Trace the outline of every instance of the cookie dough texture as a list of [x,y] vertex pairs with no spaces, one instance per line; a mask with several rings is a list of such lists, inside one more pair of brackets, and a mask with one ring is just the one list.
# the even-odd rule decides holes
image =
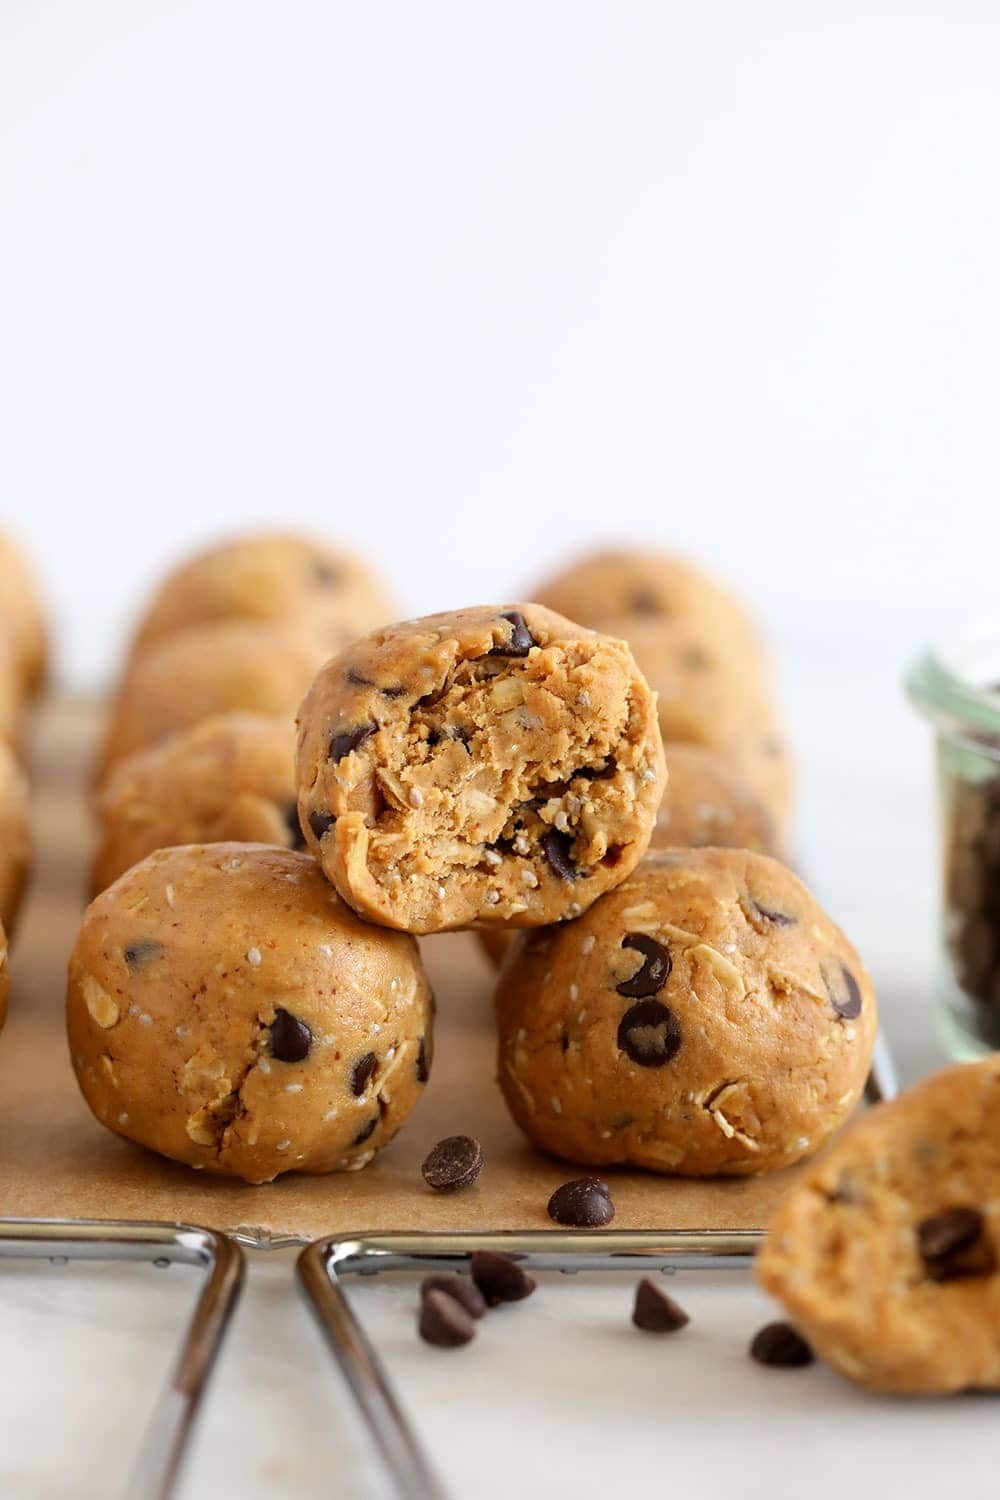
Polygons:
[[92,889],[96,894],[154,850],[177,845],[236,841],[264,843],[302,850],[305,843],[299,826],[294,777],[294,722],[251,714],[232,713],[211,717],[149,749],[125,758],[113,767],[101,789],[96,808],[101,837],[92,872]]
[[744,1175],[782,1167],[814,1151],[850,1114],[863,1090],[876,1029],[876,1000],[856,951],[797,879],[777,861],[742,850],[708,849],[650,853],[628,880],[571,925],[525,936],[501,971],[497,995],[500,1083],[514,1118],[536,1145],[570,1161],[596,1165],[627,1164],[684,1175]]
[[22,550],[8,537],[0,533],[0,638],[6,637],[13,655],[17,681],[23,694],[30,696],[37,692],[45,678],[48,654],[47,629],[43,602],[32,568]]
[[245,711],[293,721],[298,704],[327,654],[308,634],[272,625],[236,621],[198,627],[173,635],[143,653],[126,677],[112,707],[99,766],[99,779],[120,759],[217,714]]
[[310,845],[343,898],[369,920],[419,933],[482,925],[532,926],[576,915],[626,876],[645,852],[666,776],[653,698],[624,643],[585,630],[539,606],[529,604],[473,608],[395,625],[371,635],[322,668],[302,706],[298,747],[300,818]]
[[780,831],[787,825],[791,809],[793,782],[791,763],[771,693],[760,678],[743,667],[722,644],[703,635],[687,621],[665,623],[638,621],[628,624],[628,641],[640,669],[657,695],[659,723],[664,741],[696,745],[713,752],[732,766],[766,808]]
[[698,637],[714,639],[725,645],[733,656],[761,667],[763,651],[756,623],[739,598],[685,560],[655,551],[602,551],[585,556],[535,590],[534,597],[548,607],[593,628],[630,637],[633,628],[671,623],[687,625]]
[[297,625],[313,632],[328,657],[359,635],[392,618],[394,610],[380,580],[354,555],[305,536],[264,533],[233,538],[184,561],[163,580],[136,632],[133,657],[153,643],[191,627],[233,620]]
[[816,1351],[841,1374],[874,1391],[927,1394],[1000,1387],[1000,1067],[1000,1056],[951,1068],[922,1081],[859,1119],[781,1202],[756,1267],[763,1288],[780,1299]]
[[27,778],[12,751],[0,741],[0,921],[10,938],[14,934],[31,863],[32,851],[29,793]]
[[343,904],[307,855],[265,846],[230,843],[160,850],[133,868],[90,905],[70,961],[67,1008],[69,1046],[78,1082],[95,1117],[119,1134],[190,1166],[260,1184],[288,1171],[315,1173],[364,1167],[394,1135],[421,1094],[431,1058],[432,998],[413,939],[364,924]]
[[719,756],[698,746],[670,743],[664,745],[668,771],[668,784],[658,813],[651,844],[651,848],[716,846],[747,849],[759,853],[778,854],[778,842],[774,821],[765,806],[735,769]]

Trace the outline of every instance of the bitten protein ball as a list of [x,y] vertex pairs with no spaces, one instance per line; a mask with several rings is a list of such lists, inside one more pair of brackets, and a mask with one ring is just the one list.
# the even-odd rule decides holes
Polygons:
[[233,620],[276,623],[304,627],[315,634],[326,656],[331,656],[356,637],[393,617],[394,610],[382,583],[357,557],[308,537],[266,533],[233,538],[184,561],[163,580],[137,630],[132,655],[140,654],[153,642],[192,627]]
[[96,893],[112,883],[120,874],[156,849],[185,844],[237,841],[264,843],[303,849],[294,784],[294,724],[289,720],[235,713],[211,717],[151,748],[128,757],[113,767],[100,791],[97,808],[102,837],[92,872],[92,889]]
[[781,1300],[818,1354],[841,1374],[873,1391],[932,1395],[969,1389],[1000,1389],[1000,1056],[949,1068],[917,1083],[893,1101],[866,1112],[791,1190],[778,1207],[755,1269],[763,1287]]
[[308,855],[266,846],[230,843],[160,850],[135,866],[90,905],[70,961],[67,1006],[69,1047],[80,1088],[97,1119],[118,1134],[194,1167],[260,1184],[288,1171],[315,1173],[362,1168],[390,1141],[421,1094],[432,1056],[432,997],[412,938],[363,923],[341,902]]
[[47,629],[43,603],[30,563],[17,545],[0,532],[0,637],[6,632],[11,646],[21,693],[30,696],[37,692],[44,680],[48,657]]
[[217,714],[244,711],[293,721],[298,704],[326,655],[310,636],[267,624],[227,622],[182,632],[145,651],[129,672],[111,709],[100,765],[101,776],[120,759]]
[[539,1147],[571,1161],[593,1165],[628,1164],[685,1175],[744,1175],[779,1168],[814,1151],[851,1112],[863,1091],[876,1030],[875,996],[859,956],[801,883],[777,861],[741,850],[706,849],[651,853],[626,882],[572,924],[528,935],[506,963],[498,985],[499,1081],[515,1120]]
[[29,795],[27,779],[17,759],[7,746],[0,742],[0,919],[9,937],[13,937],[30,868],[32,852]]
[[481,925],[531,926],[575,916],[626,876],[645,852],[666,777],[653,697],[624,643],[589,632],[534,604],[474,608],[398,624],[365,638],[321,669],[300,710],[298,756],[300,819],[310,845],[344,899],[369,920],[419,933]]
[[762,802],[753,792],[736,770],[720,757],[698,746],[669,743],[664,746],[668,770],[668,783],[657,818],[651,843],[652,848],[710,846],[740,848],[770,854],[778,853],[778,843],[773,820]]
[[603,551],[585,556],[535,590],[533,596],[546,606],[588,626],[630,639],[632,630],[642,625],[654,627],[669,622],[685,625],[701,638],[715,641],[734,658],[762,666],[762,647],[756,624],[748,610],[737,597],[684,559],[653,551]]

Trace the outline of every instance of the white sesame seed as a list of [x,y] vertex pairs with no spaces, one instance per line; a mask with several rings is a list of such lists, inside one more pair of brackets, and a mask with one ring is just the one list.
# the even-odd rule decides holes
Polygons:
[[408,789],[408,800],[411,807],[418,810],[424,804],[424,796],[422,791],[419,787],[413,786]]
[[331,945],[324,943],[317,945],[317,951],[325,957],[333,957],[333,950]]
[[129,1115],[123,1111],[118,1115],[118,1123],[123,1126],[128,1124],[129,1120]]
[[297,1093],[302,1092],[304,1086],[300,1083],[290,1083],[285,1086],[285,1092],[292,1093]]
[[553,1112],[557,1115],[561,1115],[562,1111],[561,1101],[557,1097],[553,1096],[551,1100],[551,1105]]
[[502,855],[496,850],[488,847],[484,852],[484,860],[491,866],[496,867],[502,865]]
[[252,966],[259,966],[263,960],[259,948],[253,947],[247,950],[246,957],[248,963]]
[[284,1152],[290,1147],[291,1143],[290,1139],[284,1139],[276,1143],[276,1150],[279,1152]]
[[324,1121],[329,1121],[334,1119],[337,1117],[338,1111],[336,1107],[333,1107],[325,1113],[323,1117]]
[[180,1039],[184,1039],[186,1036],[186,1029],[184,1025],[179,1025],[175,1027],[175,1033]]
[[501,898],[499,890],[491,890],[486,891],[485,899],[488,904],[495,905],[499,903]]
[[165,887],[165,898],[169,907],[173,908],[175,898],[175,894],[173,885],[168,883]]
[[569,987],[569,998],[571,1003],[575,1003],[579,997],[579,986],[575,983],[571,983]]
[[592,934],[585,937],[582,941],[580,951],[582,956],[588,956],[593,950],[596,944],[596,937]]
[[267,1058],[259,1058],[258,1065],[259,1069],[265,1076],[270,1074],[271,1070],[271,1065]]
[[151,1026],[153,1022],[153,1019],[151,1015],[147,1013],[140,1013],[138,1017],[140,1024],[147,1026]]
[[534,889],[538,887],[539,881],[537,876],[533,869],[526,867],[522,871],[522,882],[529,888]]
[[437,885],[437,894],[439,898],[443,900],[446,896],[447,893],[444,885]]
[[519,1042],[523,1042],[526,1038],[527,1033],[525,1028],[519,1028],[516,1035],[516,1040]]

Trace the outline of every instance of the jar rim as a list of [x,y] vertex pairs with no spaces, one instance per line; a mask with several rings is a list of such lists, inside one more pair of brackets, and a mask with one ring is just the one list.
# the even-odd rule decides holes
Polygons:
[[[912,663],[905,676],[905,686],[910,702],[936,725],[1000,735],[1000,687],[984,686],[983,679],[993,676],[994,681],[1000,682],[1000,630],[995,624],[987,630],[968,634],[949,643],[931,645]],[[985,661],[994,663],[991,671],[981,670],[973,675],[973,663]]]

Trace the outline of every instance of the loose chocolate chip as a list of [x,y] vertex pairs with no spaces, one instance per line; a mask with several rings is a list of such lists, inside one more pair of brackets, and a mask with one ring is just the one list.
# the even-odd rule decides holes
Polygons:
[[371,1118],[358,1132],[353,1140],[352,1145],[357,1146],[363,1144],[374,1132],[382,1116],[379,1114]]
[[617,993],[627,998],[646,998],[656,995],[663,987],[671,971],[673,961],[667,948],[647,934],[629,932],[622,939],[621,948],[636,950],[643,956],[644,962],[636,974],[616,986]]
[[758,1331],[750,1345],[750,1356],[763,1365],[786,1368],[806,1366],[814,1362],[815,1357],[810,1346],[789,1323],[778,1321],[766,1325]]
[[462,1306],[473,1319],[480,1319],[487,1310],[485,1301],[479,1289],[471,1279],[458,1274],[445,1272],[429,1275],[421,1283],[421,1295],[426,1296],[431,1292],[439,1292],[451,1297]]
[[459,1302],[444,1291],[432,1290],[421,1298],[418,1328],[421,1338],[427,1343],[442,1348],[457,1347],[468,1343],[475,1335],[475,1324],[471,1316]]
[[920,1252],[929,1276],[934,1280],[942,1281],[990,1273],[996,1269],[996,1256],[986,1232],[985,1222],[981,1213],[973,1207],[959,1206],[923,1220],[917,1227],[917,1236]]
[[345,731],[340,731],[331,736],[328,754],[330,761],[336,763],[360,747],[377,731],[378,725],[373,721],[368,722]]
[[378,1064],[378,1060],[374,1052],[368,1052],[356,1060],[353,1066],[351,1076],[351,1091],[357,1097],[361,1097],[374,1074]]
[[836,1014],[843,1019],[851,1020],[860,1015],[862,1008],[862,996],[857,982],[850,970],[839,959],[824,964],[821,971],[832,1006]]
[[422,1037],[419,1043],[416,1062],[416,1074],[418,1082],[422,1084],[427,1083],[429,1076],[429,1065],[426,1046],[426,1039]]
[[689,1324],[690,1318],[680,1305],[649,1278],[642,1278],[636,1289],[632,1318],[634,1325],[642,1330],[657,1333],[667,1333],[676,1331]]
[[284,820],[292,839],[290,847],[294,850],[302,850],[307,846],[302,831],[296,803],[291,803],[284,810]]
[[426,1184],[437,1192],[448,1193],[463,1190],[474,1184],[479,1177],[483,1164],[483,1153],[479,1142],[470,1136],[458,1135],[440,1140],[432,1149],[422,1164],[421,1171]]
[[332,814],[318,810],[314,810],[309,815],[309,825],[316,839],[320,841],[334,824],[336,820]]
[[532,635],[521,612],[517,611],[501,613],[500,618],[510,623],[513,629],[506,644],[494,646],[489,654],[496,656],[521,657],[527,656],[531,648],[539,644]]
[[674,1057],[681,1045],[681,1029],[678,1020],[666,1006],[653,998],[639,1001],[626,1012],[619,1025],[617,1037],[618,1047],[640,1066],[649,1067],[663,1066]]
[[488,1251],[477,1251],[470,1256],[469,1268],[473,1279],[483,1296],[488,1306],[493,1307],[503,1302],[522,1300],[531,1294],[536,1288],[536,1281],[514,1260],[505,1254]]
[[310,1051],[312,1035],[309,1025],[283,1008],[278,1008],[271,1024],[271,1054],[278,1060],[285,1062],[298,1062],[304,1060]]
[[549,828],[540,840],[542,851],[550,866],[559,878],[568,881],[576,881],[579,872],[570,855],[573,842],[573,837],[554,828]]
[[550,1218],[562,1225],[578,1227],[601,1227],[611,1222],[615,1213],[614,1207],[607,1184],[598,1178],[589,1177],[569,1181],[560,1186],[550,1197],[547,1208]]
[[751,904],[754,910],[763,920],[776,926],[794,925],[797,919],[792,915],[773,907],[766,906],[751,897]]
[[162,946],[158,941],[150,939],[142,939],[134,942],[124,949],[123,955],[126,964],[129,969],[135,970],[152,961],[163,952]]

